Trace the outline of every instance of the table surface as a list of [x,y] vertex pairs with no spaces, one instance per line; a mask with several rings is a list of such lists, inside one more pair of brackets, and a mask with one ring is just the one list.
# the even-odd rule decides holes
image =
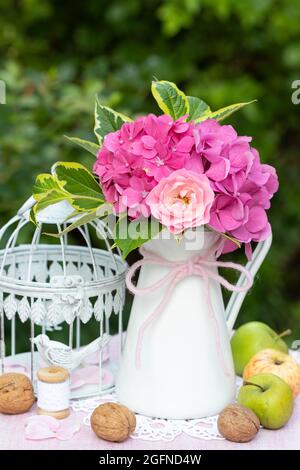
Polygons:
[[[174,441],[170,442],[158,441],[159,442],[137,440],[130,438],[126,441],[122,443],[109,443],[98,438],[89,427],[83,424],[83,419],[87,413],[77,412],[72,412],[68,420],[73,423],[77,423],[81,424],[81,429],[71,440],[61,441],[55,438],[37,441],[26,439],[24,433],[25,422],[28,417],[36,414],[36,405],[27,413],[13,416],[0,414],[0,450],[29,450],[33,449],[48,450],[112,450],[216,450],[234,450],[241,449],[245,450],[292,449],[300,450],[300,395],[295,401],[293,415],[287,425],[282,429],[275,431],[261,429],[253,441],[243,444],[234,443],[224,440],[207,440],[192,438],[183,434],[177,437]],[[112,340],[112,353],[114,354],[114,343]]]

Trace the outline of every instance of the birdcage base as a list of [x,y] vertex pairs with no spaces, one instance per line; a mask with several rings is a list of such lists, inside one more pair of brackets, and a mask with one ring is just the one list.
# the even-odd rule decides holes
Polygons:
[[[113,362],[109,362],[101,366],[102,374],[102,383],[84,383],[84,379],[80,379],[80,372],[89,372],[89,369],[85,370],[84,366],[76,369],[71,375],[71,393],[70,395],[71,399],[80,399],[89,397],[100,396],[103,394],[111,393],[114,389],[115,385],[115,377],[117,370],[117,364]],[[5,359],[4,372],[13,372],[22,373],[30,377],[31,375],[31,354],[28,352],[15,354],[14,356],[7,356]],[[34,371],[33,378],[35,394],[36,394],[36,372],[38,367],[46,365],[44,364],[39,364],[39,356],[38,352],[34,352]],[[100,376],[100,368],[96,366],[91,367],[97,368]],[[92,377],[87,377],[85,382],[88,382]],[[88,368],[92,366],[85,367]]]

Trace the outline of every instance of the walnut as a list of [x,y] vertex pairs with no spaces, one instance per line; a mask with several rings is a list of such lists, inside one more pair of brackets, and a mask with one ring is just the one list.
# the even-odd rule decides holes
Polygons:
[[125,406],[110,402],[98,406],[94,411],[91,417],[91,427],[98,437],[108,441],[117,442],[121,442],[127,439],[134,430],[136,426],[136,419],[134,414]]
[[33,404],[35,400],[33,389],[31,382],[28,377],[23,374],[17,373],[7,373],[0,376],[0,412],[7,414],[18,414],[23,413],[29,410]]
[[219,415],[217,424],[220,434],[228,440],[235,442],[247,442],[253,439],[259,430],[260,424],[258,417],[254,413],[253,411],[241,405],[235,404],[226,407]]

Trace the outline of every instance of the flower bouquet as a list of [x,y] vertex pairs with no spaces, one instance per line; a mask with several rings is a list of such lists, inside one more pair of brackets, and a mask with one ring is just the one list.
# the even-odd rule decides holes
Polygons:
[[[163,114],[141,116],[134,120],[103,105],[96,98],[95,115],[95,132],[98,143],[71,137],[70,141],[84,148],[96,157],[92,172],[80,164],[63,162],[56,163],[50,173],[37,176],[33,194],[36,203],[31,212],[31,218],[35,222],[37,212],[65,200],[73,207],[72,220],[61,235],[86,222],[103,216],[116,217],[113,233],[115,244],[123,253],[124,259],[134,249],[139,248],[143,258],[131,267],[127,276],[127,286],[135,294],[117,386],[120,400],[134,410],[148,415],[176,418],[196,418],[216,413],[232,400],[236,388],[224,308],[220,285],[234,292],[235,297],[230,306],[234,321],[244,295],[252,283],[252,274],[256,272],[270,245],[266,242],[247,269],[239,265],[218,260],[220,254],[230,252],[244,245],[248,259],[252,258],[252,242],[263,242],[271,239],[271,228],[267,215],[271,198],[279,187],[275,168],[261,163],[258,151],[251,146],[251,137],[238,135],[232,126],[219,124],[222,120],[249,103],[239,103],[214,111],[201,99],[185,95],[175,84],[165,81],[153,81],[152,93]],[[218,274],[218,267],[235,269],[241,273],[240,281],[235,287]],[[132,283],[133,275],[140,266],[141,270],[137,286]]]

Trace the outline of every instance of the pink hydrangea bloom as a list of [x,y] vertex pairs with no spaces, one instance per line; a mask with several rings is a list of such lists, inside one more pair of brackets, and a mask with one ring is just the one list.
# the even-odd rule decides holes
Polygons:
[[176,170],[184,167],[186,159],[190,156],[191,149],[194,147],[193,124],[184,122],[184,117],[174,122],[171,117],[166,115],[156,116],[150,113],[148,116],[142,117],[133,122],[125,123],[120,130],[106,135],[104,139],[103,146],[99,152],[94,169],[100,180],[107,201],[113,203],[117,213],[127,210],[130,217],[135,218],[141,215],[150,216],[149,207],[146,202],[147,195],[160,180]]
[[[127,211],[131,218],[153,215],[161,219],[163,206],[160,202],[159,216],[152,203],[154,195],[159,198],[158,190],[167,189],[161,181],[167,181],[182,170],[189,174],[204,175],[214,193],[214,199],[210,209],[209,226],[219,232],[227,233],[246,244],[248,254],[250,241],[263,241],[270,233],[271,229],[265,211],[270,208],[270,200],[278,188],[278,179],[274,167],[261,163],[258,151],[250,146],[251,138],[246,136],[239,136],[231,125],[221,125],[211,118],[198,124],[186,121],[184,116],[176,121],[166,115],[157,116],[150,114],[134,121],[123,124],[120,130],[106,135],[93,170],[98,175],[107,201],[113,203],[116,213]],[[167,224],[172,232],[184,228],[184,224]],[[224,251],[235,249],[236,245],[229,242],[224,246]],[[188,179],[194,194],[196,190],[194,184]]]
[[214,198],[214,193],[212,189],[208,178],[204,174],[200,174],[184,169],[175,171],[160,181],[152,190],[147,198],[147,202],[151,210],[151,214],[159,220],[162,224],[168,228],[171,233],[182,233],[186,228],[198,227],[208,223],[210,219],[210,211]]
[[[261,164],[258,151],[250,146],[251,138],[243,136],[238,136],[232,126],[221,125],[215,120],[209,119],[196,126],[193,132],[195,137],[195,149],[196,155],[191,155],[189,167],[193,169],[195,163],[190,162],[197,162],[197,154],[201,159],[204,173],[209,177],[215,193],[215,199],[211,211],[210,226],[217,231],[229,234],[241,242],[247,244],[253,241],[261,241],[267,238],[271,232],[271,228],[267,218],[266,211],[270,206],[270,200],[278,188],[278,180],[275,169],[268,165]],[[236,248],[236,244],[228,243],[224,250],[228,251]]]

